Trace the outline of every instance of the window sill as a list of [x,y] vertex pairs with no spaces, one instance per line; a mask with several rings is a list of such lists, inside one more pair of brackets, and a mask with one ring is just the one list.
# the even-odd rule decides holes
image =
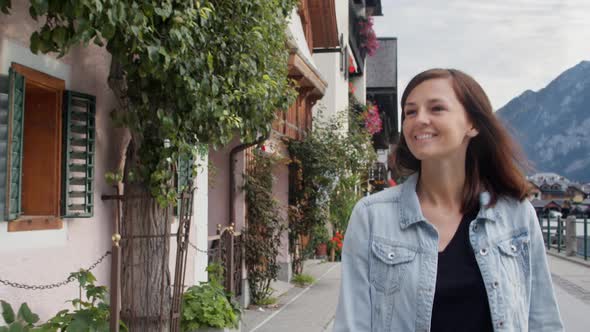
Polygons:
[[13,221],[8,222],[7,231],[10,232],[32,231],[41,230],[55,230],[63,228],[63,221],[59,218],[52,216],[23,216],[18,219]]

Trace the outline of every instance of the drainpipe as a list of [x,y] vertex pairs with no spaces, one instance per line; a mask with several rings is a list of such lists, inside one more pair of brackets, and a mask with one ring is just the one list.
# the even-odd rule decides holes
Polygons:
[[235,167],[236,161],[234,157],[238,153],[252,146],[262,143],[270,137],[270,131],[269,133],[261,137],[254,142],[250,143],[241,144],[233,148],[230,153],[230,181],[229,186],[230,200],[229,204],[230,220],[230,225],[233,224],[235,228],[235,193],[237,189],[236,186],[236,180]]

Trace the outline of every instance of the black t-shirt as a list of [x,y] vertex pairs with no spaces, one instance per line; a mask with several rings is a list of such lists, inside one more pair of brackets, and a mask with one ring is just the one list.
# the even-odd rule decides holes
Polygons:
[[433,307],[431,326],[431,332],[442,332],[451,331],[456,332],[467,331],[492,332],[493,328],[488,300],[481,273],[477,264],[474,253],[469,240],[469,224],[477,216],[477,210],[465,214],[454,236],[444,250],[439,253],[436,286]]

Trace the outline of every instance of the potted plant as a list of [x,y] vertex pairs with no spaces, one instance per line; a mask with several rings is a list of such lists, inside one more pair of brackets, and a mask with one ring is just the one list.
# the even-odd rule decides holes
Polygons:
[[191,287],[183,294],[183,301],[181,327],[181,331],[202,332],[228,332],[240,330],[240,319],[241,311],[238,304],[231,299],[231,295],[226,292],[220,281],[223,274],[223,268],[218,264],[210,264],[207,269],[209,276],[209,281]]
[[328,231],[324,225],[315,225],[312,230],[313,237],[313,241],[315,245],[315,255],[318,257],[327,257],[328,251],[327,244],[330,239]]
[[328,243],[328,247],[330,250],[330,261],[335,261],[340,259],[343,243],[344,235],[338,231],[336,231],[334,236],[330,240]]

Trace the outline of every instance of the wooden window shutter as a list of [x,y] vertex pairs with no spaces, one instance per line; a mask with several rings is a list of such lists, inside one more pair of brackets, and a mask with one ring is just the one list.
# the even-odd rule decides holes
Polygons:
[[13,220],[18,218],[22,213],[21,199],[22,167],[23,134],[24,116],[25,88],[25,78],[11,68],[9,74],[7,89],[7,96],[0,98],[0,116],[1,120],[0,131],[2,145],[1,149],[6,151],[2,155],[5,159],[1,159],[2,165],[2,176],[4,181],[2,198],[4,217],[8,220]]
[[96,97],[72,91],[65,91],[63,100],[63,129],[62,133],[63,143],[62,149],[63,153],[62,178],[63,182],[62,193],[62,216],[68,218],[92,217],[94,210],[93,198],[94,192],[95,142],[95,127]]
[[[177,186],[178,194],[181,195],[185,190],[189,191],[193,184],[192,179],[194,159],[191,154],[190,156],[183,156],[179,158],[177,170]],[[175,215],[179,216],[181,211],[182,205],[182,200],[179,196],[177,203],[177,206],[175,211]],[[189,215],[192,215],[192,209],[189,209]]]
[[7,163],[8,139],[8,103],[9,81],[9,77],[5,75],[0,75],[0,220],[4,220],[7,215],[5,210],[6,204],[6,191]]

